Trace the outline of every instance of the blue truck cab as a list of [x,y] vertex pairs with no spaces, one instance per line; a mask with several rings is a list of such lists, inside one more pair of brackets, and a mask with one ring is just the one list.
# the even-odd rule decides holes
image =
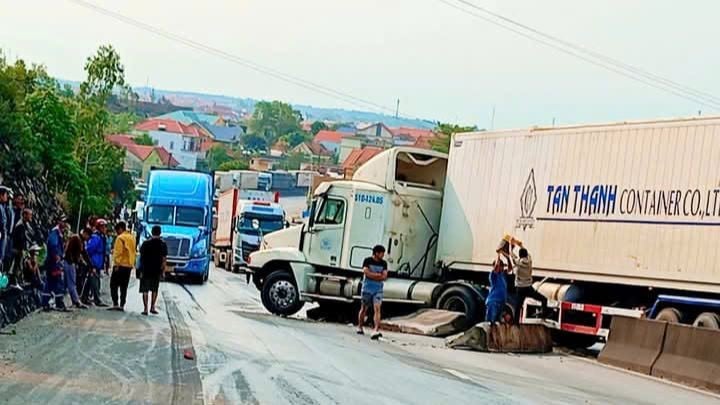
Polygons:
[[212,176],[207,173],[186,170],[152,169],[148,179],[148,187],[145,197],[144,215],[140,225],[140,243],[149,238],[152,227],[158,224],[162,230],[162,237],[167,244],[168,252],[166,273],[185,276],[202,283],[208,279],[211,258],[210,241],[212,230],[212,214],[214,185]]

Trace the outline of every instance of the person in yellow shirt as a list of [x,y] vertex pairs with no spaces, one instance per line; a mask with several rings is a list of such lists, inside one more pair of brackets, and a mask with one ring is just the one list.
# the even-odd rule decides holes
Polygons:
[[[124,311],[124,306],[126,302],[127,293],[131,272],[135,264],[136,256],[136,243],[133,235],[127,231],[127,225],[123,222],[118,222],[115,226],[116,235],[117,234],[113,250],[113,256],[114,264],[110,282],[111,297],[114,305],[108,310],[119,311]],[[119,291],[119,302],[118,299],[118,289]]]

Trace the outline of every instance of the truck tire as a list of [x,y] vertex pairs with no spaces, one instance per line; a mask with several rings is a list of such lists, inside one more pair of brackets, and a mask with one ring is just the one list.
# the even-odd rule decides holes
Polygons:
[[682,319],[684,318],[683,313],[679,310],[673,307],[666,307],[659,312],[655,317],[654,320],[664,321],[670,323],[681,323]]
[[460,286],[452,286],[443,292],[438,299],[436,308],[445,310],[465,313],[468,326],[469,325],[474,325],[481,319],[483,315],[480,310],[483,305],[479,303],[475,295],[468,287]]
[[704,312],[699,314],[693,323],[693,326],[698,327],[702,327],[712,329],[720,329],[720,317],[718,314],[711,312]]
[[284,270],[277,270],[266,277],[263,282],[261,294],[261,299],[264,307],[270,312],[276,315],[289,316],[298,312],[304,304],[300,299],[298,288],[291,274]]

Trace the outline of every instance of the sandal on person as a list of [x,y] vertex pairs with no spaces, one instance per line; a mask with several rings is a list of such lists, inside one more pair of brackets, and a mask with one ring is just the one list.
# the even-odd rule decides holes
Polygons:
[[364,335],[364,330],[362,328],[358,328],[356,331],[357,334],[360,335]]
[[148,312],[146,311],[144,311],[140,313],[143,314],[141,315],[148,316]]
[[150,313],[156,315],[160,313],[158,311],[153,309],[154,310],[150,310]]
[[378,332],[373,332],[371,336],[371,340],[378,340],[381,336],[382,338],[382,333]]

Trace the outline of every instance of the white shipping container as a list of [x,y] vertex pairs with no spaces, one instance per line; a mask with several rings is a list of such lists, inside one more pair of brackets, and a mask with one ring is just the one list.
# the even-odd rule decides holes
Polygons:
[[720,170],[720,117],[646,122],[609,124],[461,134],[455,136],[451,146],[439,236],[437,258],[450,268],[487,271],[496,256],[495,250],[504,234],[510,234],[523,241],[533,257],[536,275],[567,279],[720,293]]

